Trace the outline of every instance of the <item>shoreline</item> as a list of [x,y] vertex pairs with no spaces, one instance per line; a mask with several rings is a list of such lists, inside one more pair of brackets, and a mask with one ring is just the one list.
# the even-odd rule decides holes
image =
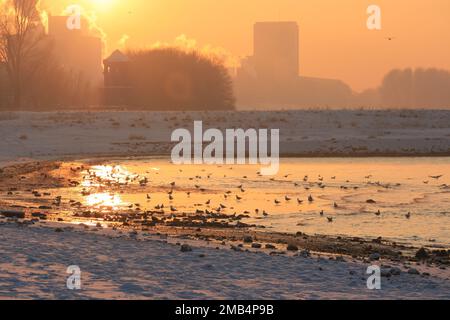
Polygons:
[[[65,162],[66,161],[84,161],[123,160],[156,159],[170,159],[170,153],[144,153],[130,154],[120,153],[102,154],[104,153],[88,154],[66,155],[58,155],[18,159],[0,159],[0,168],[3,168],[17,164],[29,163],[39,161]],[[390,158],[394,159],[411,158],[446,158],[450,157],[450,152],[446,153],[420,153],[414,154],[390,153],[376,154],[378,153],[361,154],[353,155],[349,153],[347,154],[326,154],[322,153],[308,154],[303,153],[295,154],[280,154],[280,160],[296,158],[301,159],[318,159],[322,158],[329,159],[347,159],[351,158],[360,159],[377,159]]]
[[[352,259],[298,254],[290,255],[273,255],[249,250],[237,251],[207,246],[188,246],[189,250],[181,250],[182,244],[191,243],[187,240],[170,241],[163,236],[159,237],[125,233],[114,236],[92,228],[81,230],[76,227],[58,227],[54,225],[31,225],[0,222],[0,248],[5,254],[0,257],[0,298],[7,299],[172,299],[178,300],[205,299],[269,299],[340,299],[349,300],[372,299],[450,299],[450,280],[431,273],[419,266],[419,274],[414,274],[403,267],[384,260],[370,263],[364,263]],[[369,290],[366,286],[366,268],[374,264],[380,266],[382,271],[382,290]],[[69,265],[78,265],[82,271],[81,290],[72,291],[65,288],[67,276],[66,270]],[[12,262],[15,266],[6,273],[4,271]]]

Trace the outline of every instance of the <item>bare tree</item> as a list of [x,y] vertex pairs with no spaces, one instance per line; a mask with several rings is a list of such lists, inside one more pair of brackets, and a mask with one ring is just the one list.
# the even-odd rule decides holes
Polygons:
[[6,65],[8,75],[13,95],[14,105],[17,109],[21,107],[23,93],[24,81],[28,74],[32,73],[32,69],[37,66],[40,56],[38,48],[45,35],[38,8],[39,0],[5,0],[0,5],[0,58]]

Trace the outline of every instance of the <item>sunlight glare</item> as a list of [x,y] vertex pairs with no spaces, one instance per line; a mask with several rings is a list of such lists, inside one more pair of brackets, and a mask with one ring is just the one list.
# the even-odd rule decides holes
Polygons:
[[120,206],[122,203],[121,197],[117,194],[111,195],[113,194],[107,193],[96,193],[98,194],[93,194],[89,195],[86,199],[86,203],[90,206],[103,206],[110,207],[114,208]]

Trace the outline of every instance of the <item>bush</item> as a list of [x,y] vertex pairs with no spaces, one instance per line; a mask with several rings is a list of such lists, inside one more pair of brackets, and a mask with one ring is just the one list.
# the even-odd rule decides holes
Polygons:
[[127,53],[130,59],[130,84],[133,88],[131,94],[131,104],[135,107],[152,110],[234,110],[235,102],[232,81],[225,67],[219,62],[205,57],[195,52],[187,52],[172,48],[147,50]]

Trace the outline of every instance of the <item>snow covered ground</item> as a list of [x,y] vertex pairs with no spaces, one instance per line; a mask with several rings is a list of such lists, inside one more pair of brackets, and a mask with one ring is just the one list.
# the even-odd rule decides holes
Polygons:
[[121,155],[140,155],[169,154],[171,149],[170,138],[173,130],[179,128],[192,129],[194,120],[203,120],[205,128],[233,129],[264,128],[280,129],[280,151],[285,155],[391,155],[450,154],[450,111],[428,111],[420,110],[398,111],[366,111],[362,110],[344,111],[301,111],[246,112],[101,112],[0,113],[0,161],[15,160],[19,158],[56,158],[64,156]]
[[[403,273],[389,278],[382,277],[382,290],[368,290],[366,284],[366,265],[361,263],[330,260],[326,258],[312,258],[297,256],[270,256],[265,253],[237,252],[225,249],[218,250],[214,248],[195,248],[190,252],[181,252],[179,246],[162,241],[137,239],[126,235],[115,237],[100,232],[67,230],[55,233],[55,227],[26,227],[8,223],[0,223],[0,299],[159,299],[366,299],[437,299],[450,299],[450,282],[439,278]],[[81,290],[71,291],[66,286],[68,265],[78,265],[81,269]]]

